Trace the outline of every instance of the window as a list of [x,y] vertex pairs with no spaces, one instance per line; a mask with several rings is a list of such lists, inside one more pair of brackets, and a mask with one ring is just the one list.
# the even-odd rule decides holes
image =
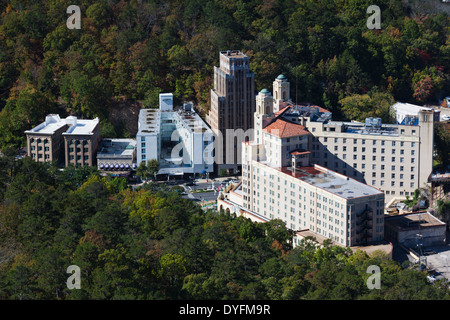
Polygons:
[[402,135],[406,132],[405,131],[404,129],[401,129],[400,132]]
[[353,159],[356,160],[357,160],[357,155],[353,155]]
[[392,179],[395,179],[395,173],[392,173],[391,176]]
[[362,157],[362,160],[366,160],[366,159],[365,155],[360,156]]
[[381,162],[384,162],[385,160],[385,156],[381,156]]
[[[382,155],[383,154],[385,153],[385,149],[383,147],[381,150]],[[373,150],[375,151],[373,151],[375,154],[376,150],[375,147]]]
[[146,160],[146,155],[142,155],[142,160]]
[[415,150],[411,150],[411,155],[415,155]]
[[353,139],[353,143],[356,144],[357,144],[357,139]]
[[381,142],[382,147],[383,146],[385,145],[385,141],[383,139]]
[[362,169],[365,169],[365,165],[364,162],[361,166]]
[[325,144],[327,142],[327,138],[325,136],[324,140]]
[[141,137],[141,141],[145,141],[145,137]]
[[411,167],[411,172],[414,172],[415,171],[415,167]]
[[343,146],[343,150],[344,152],[348,150],[347,149],[346,146]]
[[412,130],[412,135],[416,135],[416,130]]
[[45,159],[49,159],[49,155],[47,153],[44,157]]
[[381,180],[380,185],[383,186],[384,186],[384,180]]
[[141,152],[143,154],[147,153],[146,152],[146,149],[142,149]]
[[414,188],[414,182],[411,182],[410,185],[411,188]]
[[415,146],[415,142],[411,142],[411,147],[414,148]]
[[391,171],[395,171],[395,165],[392,165],[391,167]]
[[405,183],[401,182],[400,183],[400,187],[403,187],[403,184]]
[[376,170],[376,164],[372,164],[372,170]]
[[392,141],[392,146],[395,146],[396,144],[396,142],[394,141]]
[[413,173],[411,176],[411,180],[414,180],[415,177]]
[[366,148],[364,147],[362,147],[362,152],[365,152],[366,150]]
[[88,160],[89,158],[89,156],[88,155],[84,155],[83,159],[84,157],[84,160]]
[[393,186],[395,186],[395,181],[391,181],[391,186],[395,187]]
[[372,157],[373,161],[376,161],[376,156],[374,156]]
[[381,170],[385,170],[385,165],[381,165]]
[[415,163],[415,158],[411,158],[411,163]]
[[86,153],[90,150],[87,148],[85,148],[83,149],[84,153]]
[[404,180],[402,179],[404,179],[404,174],[400,174],[400,179]]
[[144,148],[146,147],[146,144],[145,143],[141,143],[141,147]]
[[49,151],[49,147],[44,147],[44,151]]
[[376,177],[376,172],[372,172],[372,177]]
[[343,138],[343,143],[346,143],[347,141],[347,139],[345,138]]
[[[373,153],[376,153],[376,148],[373,148]],[[384,149],[382,149],[382,153],[384,153]]]
[[364,145],[366,140],[364,139],[362,139],[362,144]]
[[395,162],[395,157],[392,157],[392,162]]
[[401,149],[400,152],[401,155],[405,154],[404,153],[404,149]]
[[392,150],[392,154],[395,154],[395,151],[397,150],[393,149]]
[[376,145],[376,140],[373,140],[373,145]]

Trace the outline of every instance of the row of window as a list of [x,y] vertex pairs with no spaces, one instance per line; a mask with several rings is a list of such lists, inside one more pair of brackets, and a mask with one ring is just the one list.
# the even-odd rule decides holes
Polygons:
[[[81,148],[78,148],[74,149],[73,147],[69,147],[68,149],[70,154],[71,153],[75,151],[73,150],[76,150],[76,153],[80,153],[81,152]],[[89,151],[89,149],[87,148],[83,148],[83,152],[85,153],[88,153]]]
[[[416,155],[416,151],[417,150],[414,149],[410,150],[410,155]],[[400,156],[405,154],[405,150],[403,149],[399,149]],[[386,152],[385,148],[381,148],[380,151],[381,154],[385,154]],[[398,149],[391,149],[391,154],[396,154],[397,150]],[[342,150],[343,152],[347,152],[347,148],[346,146],[342,146]],[[372,148],[372,153],[378,153],[378,152],[377,148]],[[361,153],[367,152],[366,151],[366,147],[362,147],[361,149]],[[358,152],[358,147],[353,147],[353,152]],[[315,149],[319,150],[318,145],[313,146],[313,150]],[[338,151],[338,147],[336,144],[334,147],[334,151]]]
[[47,138],[43,140],[39,138],[38,139],[30,138],[30,143],[34,143],[35,141],[39,144],[43,141],[44,144],[47,144],[49,141]]
[[[41,151],[43,150],[42,146],[38,146],[37,149],[37,151]],[[36,147],[35,146],[31,146],[31,151],[35,151],[36,149]],[[48,152],[49,151],[49,147],[44,147],[44,151]]]
[[[374,146],[378,145],[378,141],[380,141],[380,145],[383,146],[387,145],[386,144],[386,140],[372,140],[372,145],[374,145]],[[397,141],[391,141],[391,146],[393,146],[393,147],[397,146]],[[406,146],[404,141],[400,141],[399,143],[400,147]],[[413,148],[415,147],[416,143],[414,142],[410,142],[410,146]],[[328,142],[328,137],[324,137],[323,140],[324,144]],[[366,139],[361,139],[361,144],[364,145],[366,144]],[[357,144],[359,140],[360,139],[353,139],[353,140],[353,144]],[[347,139],[348,138],[342,138],[342,143],[347,143]],[[338,139],[340,138],[331,138],[329,139],[334,139],[334,143],[338,143]],[[314,129],[313,127],[313,131],[314,133]],[[413,130],[414,132],[415,134],[415,130]],[[352,139],[348,139],[348,140],[352,140]]]
[[[83,160],[89,160],[89,156],[88,155],[84,155],[83,158]],[[74,160],[75,158],[75,156],[71,155],[69,156],[69,160]],[[76,155],[76,160],[81,160],[81,156],[79,154],[77,157]]]
[[48,159],[51,157],[47,154],[44,155],[42,154],[31,153],[31,157],[34,159],[42,159],[44,156],[44,159]]

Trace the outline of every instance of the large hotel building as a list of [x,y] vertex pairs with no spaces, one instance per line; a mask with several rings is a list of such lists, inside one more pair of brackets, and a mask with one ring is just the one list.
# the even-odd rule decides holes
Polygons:
[[243,143],[241,183],[231,191],[219,197],[218,208],[244,215],[258,221],[282,219],[288,228],[296,231],[309,232],[320,237],[331,239],[334,243],[345,246],[359,246],[382,241],[384,234],[384,209],[386,204],[397,197],[403,198],[407,195],[413,195],[415,189],[427,185],[432,169],[433,139],[433,110],[418,110],[417,114],[407,115],[402,124],[382,124],[380,119],[367,118],[364,123],[333,121],[331,112],[315,105],[296,105],[289,100],[289,84],[285,76],[281,75],[274,82],[274,98],[268,90],[264,89],[256,96],[255,129],[254,140]]

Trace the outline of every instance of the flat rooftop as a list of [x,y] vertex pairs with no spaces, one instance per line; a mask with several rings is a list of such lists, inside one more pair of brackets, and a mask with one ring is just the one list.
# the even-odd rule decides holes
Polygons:
[[103,139],[102,142],[101,149],[97,154],[97,158],[108,158],[112,156],[128,157],[132,157],[136,146],[136,139]]
[[93,134],[95,128],[99,122],[99,118],[91,119],[79,119],[74,116],[70,116],[64,119],[60,119],[59,115],[51,114],[47,115],[45,121],[33,128],[29,130],[25,131],[25,133],[53,134],[58,130],[65,126],[68,126],[68,129],[62,134],[84,135],[88,135]]
[[222,51],[219,53],[227,57],[232,58],[245,58],[249,57],[240,51],[238,50],[229,50],[227,51]]
[[138,122],[139,126],[138,133],[151,133],[158,134],[160,130],[160,123],[161,119],[160,114],[160,110],[158,109],[141,109],[139,113],[139,118]]
[[64,135],[90,135],[94,133],[94,128],[98,125],[99,121],[99,119],[97,118],[92,120],[80,119],[76,119],[76,123],[73,125],[71,125],[67,131],[62,134]]
[[160,133],[162,120],[170,120],[175,121],[170,123],[176,123],[177,119],[184,123],[186,128],[193,132],[205,132],[210,131],[209,127],[206,124],[201,118],[195,111],[186,111],[181,108],[177,108],[170,111],[162,111],[158,109],[141,109],[139,116],[139,128],[138,133],[153,133],[158,134]]
[[383,192],[373,187],[350,178],[320,166],[317,165],[309,167],[297,167],[293,173],[292,167],[283,167],[278,170],[288,175],[290,175],[316,187],[320,188],[343,198],[349,199],[375,195],[383,195]]
[[428,212],[421,212],[419,213],[413,213],[397,215],[393,216],[389,216],[385,218],[385,222],[394,227],[400,230],[414,230],[419,228],[426,228],[440,226],[445,226],[445,223],[441,221]]

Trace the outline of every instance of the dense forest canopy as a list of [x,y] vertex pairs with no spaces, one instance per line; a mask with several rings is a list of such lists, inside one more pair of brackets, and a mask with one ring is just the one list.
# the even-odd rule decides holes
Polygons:
[[[83,117],[99,116],[108,127],[108,110],[118,101],[142,101],[145,107],[156,106],[159,92],[173,92],[177,101],[193,100],[202,114],[208,110],[214,65],[218,65],[219,50],[242,49],[251,59],[251,68],[255,73],[256,89],[271,88],[273,79],[281,72],[291,81],[291,98],[299,102],[311,102],[332,110],[336,118],[361,120],[369,114],[390,120],[385,106],[394,100],[421,104],[437,103],[449,86],[449,62],[450,56],[449,17],[445,13],[429,14],[411,11],[406,1],[384,0],[376,1],[381,10],[381,30],[369,30],[366,23],[370,15],[365,11],[374,1],[366,0],[151,0],[132,1],[102,0],[8,0],[0,3],[0,148],[24,146],[23,131],[40,122],[48,112],[71,113]],[[81,29],[68,29],[66,8],[75,4],[81,8]]]
[[[317,247],[313,239],[305,238],[299,246],[292,248],[290,232],[280,219],[264,223],[254,223],[248,219],[210,211],[204,213],[199,205],[187,199],[183,199],[176,190],[171,190],[165,185],[148,184],[133,192],[122,178],[101,177],[94,167],[69,167],[61,171],[54,164],[34,162],[29,156],[19,161],[7,155],[0,158],[0,299],[247,299],[295,300],[300,299],[446,299],[450,298],[448,284],[443,281],[429,282],[426,273],[418,271],[417,267],[406,264],[401,265],[380,253],[369,256],[362,252],[324,243],[324,247]],[[73,264],[81,269],[81,289],[68,290],[66,283],[69,276],[65,270]],[[381,289],[369,289],[367,281],[371,274],[366,272],[370,265],[379,266],[381,273]]]
[[[423,14],[411,11],[402,1],[382,0],[376,2],[381,9],[381,30],[369,30],[366,25],[371,0],[166,0],[133,1],[53,0],[0,0],[0,147],[5,155],[0,158],[0,299],[444,299],[449,297],[448,284],[438,281],[430,284],[425,274],[407,265],[400,265],[379,253],[370,257],[362,252],[329,245],[319,248],[309,238],[293,249],[290,242],[291,234],[281,220],[259,224],[213,211],[203,212],[200,207],[164,185],[148,184],[133,192],[122,178],[101,177],[95,168],[88,167],[59,169],[53,164],[36,163],[28,157],[17,161],[7,148],[24,146],[24,131],[41,122],[47,113],[72,114],[82,117],[99,116],[108,135],[120,135],[109,120],[110,109],[118,103],[126,109],[127,102],[141,101],[144,107],[155,107],[160,92],[173,92],[177,102],[193,100],[202,114],[208,111],[213,70],[221,50],[240,49],[250,57],[257,90],[271,88],[273,79],[282,72],[291,80],[291,98],[321,105],[331,110],[337,118],[360,120],[371,114],[389,120],[388,106],[394,102],[437,103],[449,86],[449,61],[450,57],[449,18],[446,14]],[[83,273],[81,290],[69,290],[66,285],[68,265],[78,265]],[[71,4],[81,7],[81,29],[68,30],[66,10]],[[381,289],[369,290],[366,284],[369,265],[378,265],[382,272]]]

